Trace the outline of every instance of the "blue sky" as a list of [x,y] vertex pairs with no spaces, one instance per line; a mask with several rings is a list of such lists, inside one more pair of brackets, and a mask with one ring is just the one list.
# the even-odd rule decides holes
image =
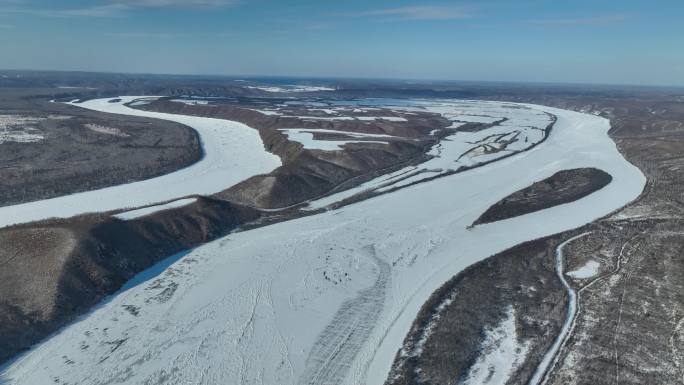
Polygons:
[[439,1],[213,0],[0,0],[0,68],[124,72],[332,77],[371,77],[424,79],[684,85],[684,1],[594,0],[588,1],[526,0]]

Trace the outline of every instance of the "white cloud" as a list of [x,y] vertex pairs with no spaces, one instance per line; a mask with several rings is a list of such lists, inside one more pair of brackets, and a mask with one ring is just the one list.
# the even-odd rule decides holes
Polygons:
[[380,17],[386,20],[459,20],[469,18],[470,16],[465,7],[460,6],[442,5],[418,5],[416,6],[409,6],[371,10],[354,14],[346,14],[347,16],[366,17]]
[[181,36],[175,33],[157,32],[112,32],[110,33],[106,33],[105,35],[118,38],[129,39],[144,39],[148,38],[161,39],[176,37]]
[[122,16],[129,8],[128,6],[117,4],[110,4],[108,5],[104,5],[73,9],[46,9],[24,8],[0,8],[0,13],[13,14],[23,14],[44,17],[113,17]]
[[236,4],[238,0],[109,0],[109,3],[113,5],[119,5],[131,7],[163,8],[214,8],[232,6]]
[[[211,9],[236,5],[239,0],[107,0],[105,4],[97,5],[88,7],[69,9],[42,9],[22,7],[10,7],[0,8],[0,13],[5,13],[26,14],[45,17],[119,17],[124,15],[129,12],[139,8],[154,8],[205,9]],[[19,4],[18,0],[0,0],[0,5]]]
[[47,11],[54,14],[54,16],[63,16],[67,17],[70,16],[93,17],[112,17],[121,16],[130,7],[120,4],[112,4],[106,5],[96,6],[78,9]]
[[599,26],[620,23],[625,21],[630,17],[622,14],[616,14],[614,15],[609,15],[595,16],[582,18],[560,19],[531,20],[527,23],[542,26]]

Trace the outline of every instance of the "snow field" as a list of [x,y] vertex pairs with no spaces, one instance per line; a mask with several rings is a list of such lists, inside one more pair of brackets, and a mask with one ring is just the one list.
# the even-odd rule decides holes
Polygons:
[[44,137],[40,130],[34,127],[38,123],[45,119],[32,117],[15,115],[0,115],[0,144],[5,142],[28,143],[43,141]]
[[514,311],[512,307],[508,309],[506,317],[495,328],[485,331],[485,339],[481,347],[482,354],[470,368],[464,384],[467,385],[482,385],[489,384],[494,385],[505,384],[510,376],[513,375],[518,368],[524,361],[529,350],[529,342],[521,343],[518,339],[516,327],[516,320]]
[[594,260],[590,260],[584,265],[576,270],[566,273],[573,278],[578,279],[583,279],[590,278],[594,276],[598,273],[600,266],[598,262]]
[[318,86],[307,86],[289,85],[281,87],[273,86],[245,86],[245,88],[256,89],[263,91],[277,93],[288,93],[307,92],[330,91],[335,91],[334,88]]
[[323,133],[344,135],[353,138],[398,138],[393,136],[381,134],[373,134],[359,133],[335,130],[321,129],[303,129],[287,128],[285,129],[278,129],[286,134],[289,140],[298,142],[303,144],[304,148],[309,149],[328,151],[336,151],[343,150],[343,146],[350,143],[364,143],[387,144],[387,141],[371,140],[318,140],[314,138],[314,133]]

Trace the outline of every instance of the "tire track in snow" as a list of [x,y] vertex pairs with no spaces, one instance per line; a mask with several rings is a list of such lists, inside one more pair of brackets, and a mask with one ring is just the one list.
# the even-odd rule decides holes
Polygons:
[[337,312],[331,321],[317,338],[306,361],[305,370],[298,383],[309,385],[336,385],[342,383],[355,357],[375,326],[383,308],[391,278],[391,268],[389,264],[377,257],[374,245],[369,245],[363,249],[368,251],[368,257],[374,261],[378,269],[378,276],[373,286],[363,290],[354,298],[345,302]]

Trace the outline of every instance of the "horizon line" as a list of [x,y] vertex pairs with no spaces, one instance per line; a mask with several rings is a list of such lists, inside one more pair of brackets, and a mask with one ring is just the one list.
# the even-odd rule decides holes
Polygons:
[[374,81],[423,82],[464,83],[487,83],[510,84],[548,85],[563,86],[596,86],[619,87],[635,87],[684,89],[684,84],[629,83],[607,82],[609,83],[576,81],[541,81],[519,80],[476,80],[429,78],[371,77],[335,75],[315,75],[309,76],[305,75],[239,74],[195,73],[178,73],[122,71],[123,72],[87,70],[55,70],[20,68],[0,68],[0,71],[13,72],[73,73],[92,74],[142,76],[202,77],[238,79],[242,78],[249,79],[285,78],[307,80],[332,80],[349,81],[353,80]]

